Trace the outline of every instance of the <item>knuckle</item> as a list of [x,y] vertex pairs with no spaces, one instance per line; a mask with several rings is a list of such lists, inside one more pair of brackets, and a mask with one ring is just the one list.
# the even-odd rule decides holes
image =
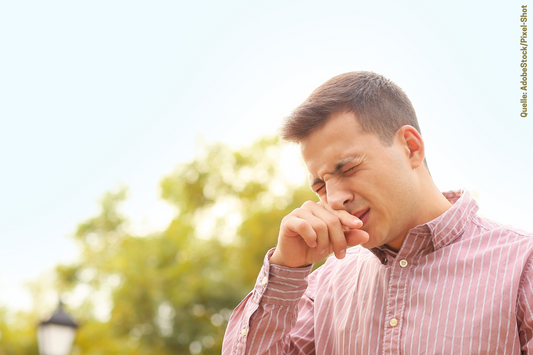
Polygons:
[[331,226],[334,227],[340,226],[340,222],[338,218],[333,216],[330,216],[326,218],[326,223]]
[[306,228],[308,223],[307,222],[307,221],[300,219],[296,222],[297,228],[301,229],[305,229]]
[[303,210],[302,209],[301,207],[300,207],[298,207],[294,209],[291,213],[298,213]]
[[295,209],[283,218],[285,219],[294,217],[298,217],[301,213],[302,209],[301,208],[297,208]]
[[328,205],[323,201],[325,200],[321,200],[317,202],[316,203],[316,204],[324,208],[327,208]]
[[283,217],[281,221],[281,225],[290,225],[292,220],[297,217],[291,213]]
[[337,245],[339,249],[345,249],[347,246],[346,240],[343,238],[342,238],[337,241]]
[[326,223],[322,221],[319,221],[313,226],[316,231],[321,232],[326,232],[328,229],[328,227]]
[[302,205],[302,207],[309,208],[315,205],[316,205],[316,203],[312,201],[308,200],[309,201],[305,201]]

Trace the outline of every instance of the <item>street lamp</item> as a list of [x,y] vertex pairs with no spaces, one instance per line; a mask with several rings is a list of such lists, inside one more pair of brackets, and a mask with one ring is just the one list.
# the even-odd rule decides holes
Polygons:
[[76,333],[76,329],[79,325],[63,310],[63,304],[60,300],[57,310],[51,315],[49,319],[41,322],[38,329],[38,337],[39,351],[40,355],[67,355],[70,353]]

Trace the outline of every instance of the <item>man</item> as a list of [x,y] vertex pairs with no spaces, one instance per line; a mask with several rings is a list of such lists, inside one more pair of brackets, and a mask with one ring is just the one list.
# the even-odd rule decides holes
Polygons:
[[[390,81],[377,74],[366,72],[353,72],[334,77],[321,86],[287,118],[281,132],[282,138],[299,144],[309,173],[311,186],[321,202],[307,202],[282,219],[276,248],[268,252],[254,289],[235,310],[228,325],[223,346],[223,354],[500,354],[533,353],[533,235],[478,217],[476,201],[466,192],[440,193],[433,182],[425,161],[423,141],[412,104],[402,90]],[[332,252],[336,255],[309,276],[312,264],[325,258]]]

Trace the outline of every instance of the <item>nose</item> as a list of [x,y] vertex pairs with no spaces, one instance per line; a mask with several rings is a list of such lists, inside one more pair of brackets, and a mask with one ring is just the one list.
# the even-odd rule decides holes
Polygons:
[[332,209],[337,210],[345,210],[350,203],[353,199],[353,195],[351,194],[349,190],[342,186],[339,182],[336,182],[331,184],[327,184],[326,190],[327,192],[327,202]]

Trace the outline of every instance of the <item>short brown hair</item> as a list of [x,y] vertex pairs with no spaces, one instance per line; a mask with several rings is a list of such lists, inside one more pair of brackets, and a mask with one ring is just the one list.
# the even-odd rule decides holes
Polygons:
[[377,134],[384,143],[388,145],[392,144],[393,138],[397,131],[404,125],[411,125],[420,133],[417,117],[411,102],[403,90],[390,80],[376,73],[363,71],[357,71],[339,75],[332,78],[319,87],[299,106],[285,119],[280,131],[281,138],[286,141],[298,143],[307,137],[315,130],[323,126],[331,115],[341,112],[354,112],[363,132]]

